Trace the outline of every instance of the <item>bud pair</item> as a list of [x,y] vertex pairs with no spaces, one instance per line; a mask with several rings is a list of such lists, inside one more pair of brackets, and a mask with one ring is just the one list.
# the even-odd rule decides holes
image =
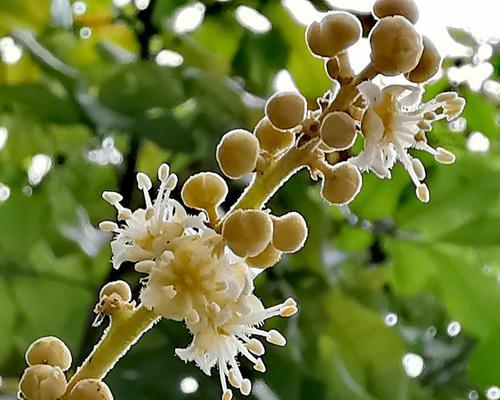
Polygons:
[[323,175],[321,194],[324,199],[333,204],[342,205],[350,203],[360,191],[362,183],[362,178],[358,168],[346,162],[341,162],[332,167],[322,171]]
[[322,57],[334,57],[336,54],[357,42],[361,36],[361,24],[352,14],[345,12],[331,12],[324,17],[320,22],[314,22],[310,24],[306,32],[306,41],[311,52],[316,55]]

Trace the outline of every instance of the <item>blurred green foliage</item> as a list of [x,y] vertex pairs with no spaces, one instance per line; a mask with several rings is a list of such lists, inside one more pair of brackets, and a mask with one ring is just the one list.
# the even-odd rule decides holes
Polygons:
[[[121,277],[138,288],[138,277],[130,270],[110,271],[108,237],[92,229],[100,220],[112,218],[112,209],[99,199],[103,189],[119,189],[131,207],[142,205],[134,184],[134,172],[140,170],[153,174],[160,162],[169,161],[182,180],[194,172],[217,169],[213,154],[218,140],[225,131],[237,127],[251,128],[261,116],[264,99],[273,92],[273,77],[284,68],[311,102],[330,86],[320,61],[310,56],[303,41],[304,29],[278,1],[205,2],[204,21],[195,31],[179,35],[172,28],[178,8],[191,4],[181,0],[155,0],[142,12],[130,4],[120,9],[103,0],[87,0],[84,14],[73,13],[67,0],[0,1],[0,37],[10,35],[24,49],[20,61],[12,65],[0,62],[0,125],[8,129],[8,139],[0,154],[0,181],[11,189],[11,197],[0,205],[0,375],[5,379],[5,396],[14,394],[15,377],[22,373],[24,349],[38,336],[57,335],[69,344],[77,361],[82,361],[101,333],[90,326],[96,294],[104,281]],[[415,199],[411,182],[398,165],[390,182],[365,174],[363,191],[350,208],[326,207],[304,173],[293,178],[270,204],[277,213],[296,209],[305,215],[311,231],[307,247],[257,279],[257,292],[269,305],[291,295],[299,299],[299,317],[275,322],[290,340],[285,349],[269,349],[266,375],[248,371],[257,382],[253,396],[257,399],[405,400],[414,399],[464,399],[471,390],[482,392],[489,386],[500,384],[500,179],[498,102],[460,85],[457,89],[469,101],[464,114],[468,127],[453,133],[442,123],[431,134],[432,143],[449,146],[458,156],[457,164],[439,167],[426,158],[432,202],[425,206]],[[108,380],[118,400],[219,398],[218,380],[205,377],[193,364],[185,365],[174,356],[174,348],[186,346],[190,339],[180,323],[163,322],[143,339],[113,370]],[[256,8],[270,19],[272,30],[258,35],[242,27],[233,16],[236,7],[243,4]],[[99,149],[104,138],[114,138],[115,151],[123,152],[123,162],[104,165],[89,161],[89,151]],[[30,184],[27,172],[36,153],[51,156],[52,168],[39,184]],[[417,380],[406,376],[401,360],[406,353],[421,354],[426,365]],[[472,131],[480,131],[491,140],[487,153],[468,152],[465,141]],[[184,63],[176,68],[158,65],[153,57],[163,48],[182,54]],[[193,376],[201,383],[197,393],[185,395],[178,385],[185,376]],[[452,30],[454,39],[472,48],[479,44],[465,31]],[[428,88],[429,95],[453,86],[443,77]],[[460,321],[463,330],[452,338],[446,332],[450,321]],[[383,323],[388,312],[398,316],[397,325]],[[243,185],[233,182],[231,200],[236,198]],[[499,79],[499,53],[491,59]],[[80,37],[84,28],[91,28],[91,37]],[[448,59],[445,66],[469,61]],[[325,10],[322,1],[313,2]]]

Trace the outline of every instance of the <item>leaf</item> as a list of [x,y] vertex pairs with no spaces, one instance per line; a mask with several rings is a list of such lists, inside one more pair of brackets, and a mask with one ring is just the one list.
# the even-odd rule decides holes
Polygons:
[[232,71],[235,75],[240,76],[244,79],[250,91],[258,94],[265,95],[272,91],[272,81],[275,74],[285,66],[288,58],[288,45],[285,41],[280,31],[276,29],[271,29],[267,34],[258,34],[246,32],[240,40],[240,46],[233,60]]
[[50,10],[52,23],[56,26],[58,26],[68,30],[71,29],[73,22],[73,14],[71,6],[68,0],[52,0]]
[[390,400],[408,399],[408,379],[403,371],[401,360],[405,349],[402,340],[392,331],[385,326],[380,315],[376,314],[353,301],[339,291],[334,291],[324,299],[329,311],[329,319],[328,336],[324,336],[320,339],[321,361],[324,366],[324,377],[333,395],[332,399],[341,398],[361,400],[382,399],[392,399]]
[[467,47],[476,48],[479,44],[472,34],[468,31],[462,29],[451,27],[447,27],[448,32],[451,37],[457,42]]
[[500,127],[496,122],[496,109],[494,103],[479,94],[474,92],[469,89],[463,89],[462,94],[467,103],[461,117],[466,118],[468,126],[471,131],[478,131],[489,137],[491,139],[496,139],[500,137]]

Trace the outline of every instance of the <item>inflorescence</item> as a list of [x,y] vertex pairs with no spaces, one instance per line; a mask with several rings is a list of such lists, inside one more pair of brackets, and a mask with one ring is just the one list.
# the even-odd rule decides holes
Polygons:
[[[321,181],[321,195],[328,203],[342,205],[350,203],[362,188],[362,173],[372,172],[379,177],[389,179],[395,163],[400,161],[415,186],[417,198],[424,203],[431,199],[425,182],[426,171],[421,161],[409,152],[414,149],[430,153],[440,164],[454,163],[455,157],[450,151],[429,145],[427,135],[436,120],[457,118],[466,102],[454,92],[441,93],[428,102],[422,102],[422,84],[431,78],[440,68],[440,57],[432,43],[414,29],[419,12],[412,0],[377,0],[373,11],[378,21],[370,33],[371,61],[361,73],[354,75],[345,50],[360,40],[362,29],[357,18],[346,12],[331,12],[309,26],[306,32],[307,45],[314,56],[324,59],[325,70],[332,82],[332,88],[316,100],[317,105],[310,110],[305,98],[298,92],[277,92],[266,103],[265,114],[252,131],[237,128],[225,134],[218,145],[216,157],[221,170],[227,178],[236,179],[252,174],[252,179],[238,201],[224,213],[222,207],[228,192],[226,181],[216,173],[202,172],[187,179],[181,190],[182,202],[170,197],[179,180],[164,163],[158,170],[159,187],[153,197],[153,181],[143,173],[137,174],[137,186],[143,192],[145,207],[133,211],[122,205],[122,196],[115,192],[103,192],[103,198],[117,209],[117,222],[105,221],[100,224],[101,230],[115,234],[111,244],[113,268],[121,268],[124,262],[131,263],[142,276],[140,296],[134,302],[129,284],[122,281],[110,282],[102,288],[95,310],[95,326],[109,318],[111,323],[104,338],[68,383],[65,373],[71,366],[71,353],[59,339],[51,337],[39,339],[29,348],[26,357],[28,366],[20,382],[20,396],[28,400],[85,400],[112,399],[112,394],[102,379],[120,357],[153,323],[162,318],[183,322],[194,339],[186,348],[176,350],[177,356],[186,362],[192,361],[209,376],[214,368],[218,370],[223,400],[231,400],[234,388],[247,396],[251,391],[251,381],[241,373],[240,361],[250,362],[256,371],[265,372],[263,341],[279,346],[286,345],[286,338],[278,331],[261,329],[264,321],[273,317],[291,317],[299,311],[296,301],[290,298],[277,305],[266,308],[255,294],[253,280],[260,271],[274,266],[284,253],[293,253],[301,249],[307,238],[307,226],[303,216],[293,211],[277,217],[264,207],[266,202],[292,174],[306,167],[312,179]],[[408,84],[381,87],[372,80],[378,75],[393,76],[404,74]],[[105,339],[117,331],[131,329],[131,338],[117,344]],[[363,150],[354,154],[353,147],[358,139],[363,141]],[[185,208],[197,210],[198,214],[192,215]]]

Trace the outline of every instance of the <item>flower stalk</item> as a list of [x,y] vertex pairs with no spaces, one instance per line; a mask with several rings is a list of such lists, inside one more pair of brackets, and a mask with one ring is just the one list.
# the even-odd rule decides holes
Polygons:
[[100,341],[81,366],[68,382],[66,393],[62,398],[62,400],[68,399],[69,394],[75,385],[80,381],[86,379],[96,379],[101,380],[114,366],[121,357],[124,356],[134,343],[160,319],[153,311],[148,311],[145,307],[140,306],[131,310],[126,308],[122,308],[113,314],[110,326],[106,331]]

